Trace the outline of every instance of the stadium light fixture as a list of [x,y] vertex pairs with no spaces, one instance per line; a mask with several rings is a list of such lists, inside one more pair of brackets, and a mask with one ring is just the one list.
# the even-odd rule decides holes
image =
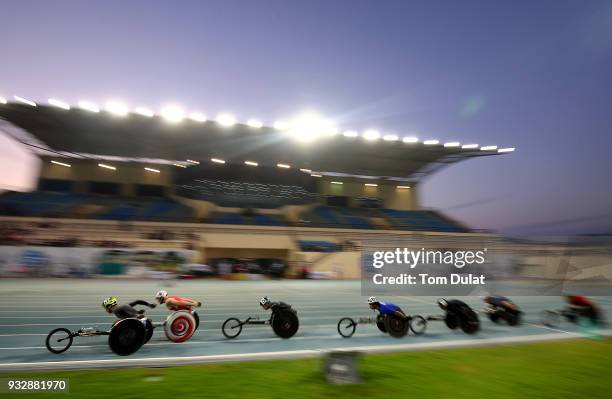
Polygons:
[[160,170],[148,167],[144,167],[144,170],[147,171],[160,174]]
[[395,187],[398,189],[408,189],[411,187],[409,186],[399,185]]
[[189,117],[190,120],[197,122],[205,122],[207,121],[207,117],[205,114],[198,112],[191,112],[188,117]]
[[258,165],[258,163],[253,161],[244,161],[245,164],[249,166],[252,166],[257,167]]
[[137,107],[136,109],[135,107],[134,113],[146,117],[152,117],[154,116],[154,112],[151,110],[145,107]]
[[364,139],[368,141],[372,141],[376,140],[380,138],[380,134],[377,130],[371,129],[364,131],[363,135],[362,135]]
[[343,185],[343,182],[337,181],[332,181],[329,183],[333,184],[338,185]]
[[14,98],[17,101],[30,106],[36,107],[37,105],[35,102],[19,96],[15,95]]
[[372,183],[365,183],[364,186],[371,187],[378,187],[378,184]]
[[457,147],[458,147],[462,144],[459,142],[446,142],[448,143],[444,143],[444,147],[448,148]]
[[224,164],[225,164],[225,160],[217,158],[211,158],[211,160],[213,163]]
[[48,101],[49,104],[62,109],[66,110],[70,110],[70,108],[71,108],[69,104],[60,100],[53,98],[48,99]]
[[418,138],[413,136],[405,136],[407,137],[403,137],[402,142],[407,143],[416,143],[418,142]]
[[256,119],[250,119],[247,121],[247,125],[252,128],[258,129],[262,127],[263,127],[263,123],[260,120]]
[[289,125],[287,122],[280,120],[281,121],[276,121],[273,125],[274,129],[282,131],[288,130],[289,129]]
[[320,174],[311,174],[311,177],[321,178],[323,176]]
[[96,113],[100,112],[100,108],[96,105],[88,101],[80,101],[79,100],[78,105],[81,109]]
[[481,150],[484,151],[492,151],[497,150],[498,147],[496,146],[485,146],[481,147]]
[[57,161],[52,160],[50,161],[53,165],[54,164],[61,166],[70,168],[72,166],[69,164]]
[[423,144],[428,145],[435,145],[439,144],[439,140],[425,140],[423,143]]
[[216,120],[221,126],[228,127],[234,126],[236,122],[236,118],[232,115],[227,113],[223,113],[218,115]]
[[198,161],[193,160],[189,159],[186,160],[186,161],[193,164],[198,165],[201,163]]
[[162,108],[160,114],[163,118],[169,122],[174,123],[178,123],[182,121],[185,117],[185,111],[178,106],[173,105],[169,105]]
[[116,101],[110,101],[105,104],[105,108],[107,112],[111,113],[118,116],[126,116],[128,113],[128,108],[124,103]]
[[300,114],[291,121],[285,129],[284,122],[277,122],[274,127],[280,130],[288,130],[291,135],[297,139],[304,142],[309,142],[323,136],[328,137],[334,136],[338,134],[338,130],[333,121],[328,119],[324,119],[321,115],[313,111],[305,111]]
[[479,147],[479,145],[477,144],[466,144],[461,147],[463,149],[478,149]]
[[302,172],[306,173],[310,173],[309,174],[313,171],[310,169],[302,168],[298,169]]
[[0,97],[0,104],[7,104],[7,99],[3,97]]
[[344,138],[345,137],[352,138],[358,137],[358,132],[354,130],[345,130],[343,133]]
[[277,167],[285,169],[289,169],[291,166],[289,164],[279,163],[278,162]]
[[175,163],[172,165],[178,167],[183,168],[187,168],[187,166],[182,164],[176,163]]
[[111,170],[116,170],[116,167],[109,165],[101,163],[98,164],[99,167]]
[[511,148],[503,148],[498,150],[498,153],[503,153],[512,152],[516,149],[513,147],[509,147]]
[[383,140],[386,141],[398,141],[399,139],[400,138],[396,135],[392,134],[387,134],[383,136]]

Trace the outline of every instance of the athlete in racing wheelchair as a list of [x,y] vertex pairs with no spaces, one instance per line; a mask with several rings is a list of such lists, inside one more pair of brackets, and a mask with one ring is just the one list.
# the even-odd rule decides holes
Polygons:
[[289,304],[282,302],[273,302],[266,296],[259,301],[261,307],[266,310],[271,310],[271,317],[267,320],[261,320],[257,317],[250,317],[243,321],[233,317],[226,320],[222,326],[222,332],[225,337],[231,339],[235,338],[241,333],[243,325],[250,324],[261,325],[270,324],[275,334],[281,338],[287,339],[295,335],[299,328],[299,320],[297,316],[297,311],[292,308]]
[[572,323],[577,324],[582,320],[586,320],[593,326],[604,326],[605,324],[602,314],[598,306],[590,299],[584,296],[576,295],[566,295],[565,299],[567,303],[567,307],[560,310],[547,310],[543,311],[543,324],[544,324],[550,327],[558,327],[562,317],[563,318]]
[[184,311],[188,312],[192,315],[195,320],[195,328],[196,330],[199,326],[200,321],[198,313],[193,308],[202,306],[202,302],[197,301],[187,298],[176,296],[168,295],[168,292],[164,290],[161,290],[156,293],[155,297],[156,301],[160,304],[165,304],[168,309],[173,312]]
[[487,296],[482,300],[488,305],[485,311],[490,319],[495,323],[499,323],[504,320],[509,326],[517,326],[521,324],[521,317],[522,313],[520,309],[516,304],[506,297],[502,296]]
[[369,308],[378,311],[376,322],[377,326],[381,332],[387,333],[392,336],[398,338],[406,335],[410,326],[409,318],[400,307],[392,303],[386,302],[380,302],[376,297],[372,296],[368,298],[368,304]]
[[438,306],[446,313],[444,315],[434,316],[428,316],[426,320],[443,320],[448,328],[453,329],[460,328],[465,334],[475,334],[480,328],[480,322],[477,313],[468,305],[464,302],[456,299],[448,300],[441,298],[437,301]]

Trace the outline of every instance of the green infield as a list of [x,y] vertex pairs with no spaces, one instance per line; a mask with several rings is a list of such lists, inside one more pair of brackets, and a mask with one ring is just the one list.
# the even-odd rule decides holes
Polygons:
[[[108,369],[81,371],[23,373],[4,374],[0,377],[41,378],[59,377],[70,379],[70,391],[73,396],[87,399],[113,397],[122,399],[154,397],[191,398],[290,398],[355,397],[380,398],[470,398],[474,397],[493,398],[608,398],[612,389],[612,340],[577,340],[536,344],[372,355],[360,357],[360,372],[364,383],[353,385],[333,386],[326,383],[322,370],[322,359],[306,359],[282,361],[262,361],[162,368],[132,369]],[[59,397],[63,394],[22,394],[0,394],[3,397],[27,398]]]

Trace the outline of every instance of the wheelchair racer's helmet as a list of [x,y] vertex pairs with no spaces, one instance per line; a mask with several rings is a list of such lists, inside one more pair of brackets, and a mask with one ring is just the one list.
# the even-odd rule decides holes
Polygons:
[[102,302],[102,306],[106,309],[110,308],[109,307],[117,305],[117,298],[113,296],[107,298]]
[[444,298],[439,298],[441,299],[438,299],[437,303],[440,308],[446,310],[448,303]]
[[155,298],[158,302],[159,303],[161,304],[163,300],[163,298],[167,297],[168,295],[167,291],[163,290],[161,290],[156,293]]
[[267,296],[263,296],[265,297],[262,297],[260,301],[260,305],[263,306],[272,302],[271,301]]
[[374,296],[370,296],[367,301],[369,305],[372,304],[379,303],[378,299]]

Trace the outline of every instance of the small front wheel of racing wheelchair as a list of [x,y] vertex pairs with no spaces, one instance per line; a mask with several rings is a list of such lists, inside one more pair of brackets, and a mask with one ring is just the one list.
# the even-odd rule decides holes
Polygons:
[[390,336],[395,338],[399,338],[404,337],[407,333],[409,329],[409,322],[407,318],[400,317],[392,314],[385,316],[384,323],[385,323],[385,327]]
[[242,324],[240,320],[236,318],[229,318],[222,324],[222,332],[225,337],[229,339],[236,338],[241,333],[242,329]]
[[48,350],[55,354],[60,354],[69,349],[72,344],[73,340],[72,333],[68,329],[64,328],[58,328],[53,330],[47,335],[45,343]]
[[352,318],[347,317],[340,319],[337,326],[337,330],[340,335],[344,338],[350,338],[355,333],[356,327],[356,323]]
[[409,327],[413,334],[418,335],[422,335],[425,331],[427,326],[427,322],[425,318],[419,315],[415,316],[410,317]]
[[299,327],[299,321],[297,315],[293,311],[289,310],[283,310],[273,315],[271,322],[272,328],[276,335],[283,339],[287,339],[293,336],[298,331]]
[[144,321],[134,318],[130,318],[126,319],[123,319],[114,324],[109,334],[109,346],[112,351],[118,355],[122,356],[126,356],[136,352],[141,348],[145,341],[146,335],[147,333]]
[[190,312],[186,311],[177,311],[168,316],[164,325],[164,331],[166,336],[170,341],[178,343],[183,342],[189,339],[194,335],[196,328],[196,320]]

